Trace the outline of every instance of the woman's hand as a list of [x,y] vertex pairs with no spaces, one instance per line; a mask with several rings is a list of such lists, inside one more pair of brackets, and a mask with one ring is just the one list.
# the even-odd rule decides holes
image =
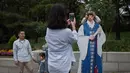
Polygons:
[[68,25],[72,24],[71,23],[70,19],[68,19],[67,22]]

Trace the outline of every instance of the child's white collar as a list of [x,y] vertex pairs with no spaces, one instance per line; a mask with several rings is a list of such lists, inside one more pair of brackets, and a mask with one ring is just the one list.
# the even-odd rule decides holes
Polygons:
[[93,28],[95,24],[95,22],[93,20],[92,23],[89,21],[87,21],[87,22],[89,26],[89,27]]
[[43,62],[45,62],[45,60],[40,61]]

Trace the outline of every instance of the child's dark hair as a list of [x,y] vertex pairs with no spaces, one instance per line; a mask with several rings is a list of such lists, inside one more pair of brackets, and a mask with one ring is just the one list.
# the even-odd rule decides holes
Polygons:
[[19,32],[18,30],[18,34],[20,34],[22,32],[26,32],[24,30],[20,30]]
[[95,12],[91,11],[88,11],[87,16],[91,15],[94,16],[95,16]]
[[45,53],[39,53],[39,56],[44,57],[45,57]]

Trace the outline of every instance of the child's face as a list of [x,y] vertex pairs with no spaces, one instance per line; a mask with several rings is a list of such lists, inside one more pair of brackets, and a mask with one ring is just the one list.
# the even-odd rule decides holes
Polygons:
[[89,15],[88,18],[89,22],[90,21],[94,20],[94,16],[93,15]]
[[44,57],[40,56],[40,60],[44,60]]

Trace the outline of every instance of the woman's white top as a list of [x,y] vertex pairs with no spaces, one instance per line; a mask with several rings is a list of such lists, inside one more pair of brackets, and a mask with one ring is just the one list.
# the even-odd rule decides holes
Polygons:
[[69,29],[68,28],[64,29],[54,30],[47,28],[46,37],[46,41],[48,45],[48,65],[49,73],[68,73],[71,68],[71,63],[74,62],[75,62],[75,58],[73,53],[72,44],[73,42],[77,40],[77,35],[78,35],[76,31],[77,30],[72,31]]

